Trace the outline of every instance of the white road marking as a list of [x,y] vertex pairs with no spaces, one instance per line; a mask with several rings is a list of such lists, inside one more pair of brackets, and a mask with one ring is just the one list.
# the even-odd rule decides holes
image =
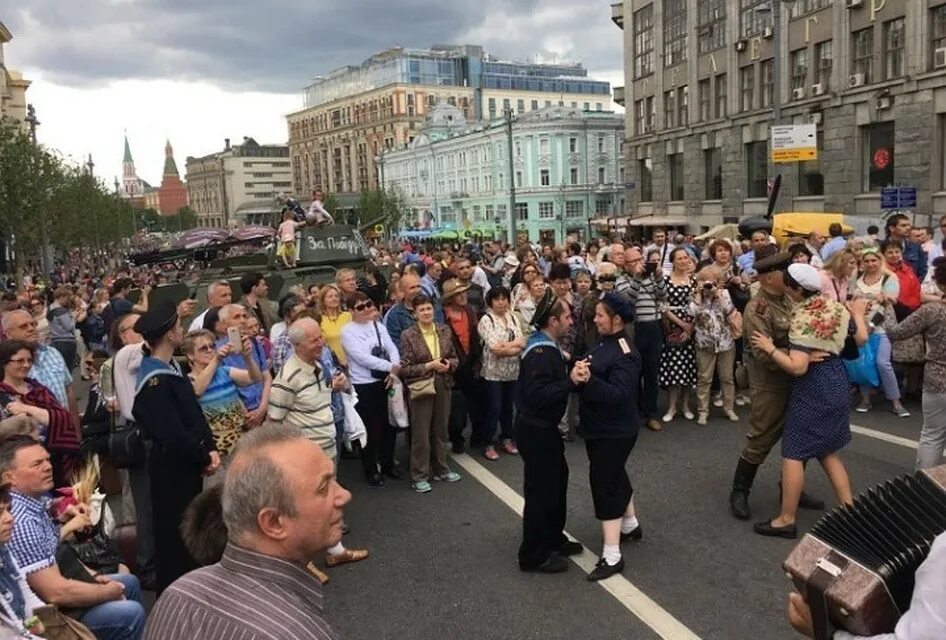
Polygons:
[[916,450],[918,449],[918,442],[910,439],[897,436],[881,431],[865,427],[859,425],[851,424],[850,428],[852,432],[861,435],[889,443]]
[[[665,640],[700,640],[699,636],[694,633],[623,576],[618,574],[597,584],[609,593],[634,615]],[[451,456],[467,473],[478,481],[519,516],[523,514],[524,498],[467,454]],[[591,573],[599,559],[588,550],[587,544],[582,543],[586,550],[582,554],[571,558],[585,573]],[[566,530],[565,534],[571,539],[576,540]]]

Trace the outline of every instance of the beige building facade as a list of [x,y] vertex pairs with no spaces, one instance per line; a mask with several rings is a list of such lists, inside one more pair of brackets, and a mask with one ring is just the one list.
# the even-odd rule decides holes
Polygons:
[[426,50],[396,48],[376,54],[359,65],[342,68],[316,80],[305,91],[305,108],[287,116],[293,191],[301,200],[308,200],[315,188],[334,193],[344,205],[346,198],[380,186],[383,177],[379,169],[383,153],[409,145],[419,133],[430,111],[441,102],[460,108],[466,121],[503,119],[504,108],[519,114],[555,105],[602,110],[610,109],[610,84],[591,79],[580,65],[550,65],[501,61],[483,53],[481,46],[458,46],[436,46]]
[[289,149],[286,145],[261,145],[251,138],[245,136],[241,145],[231,145],[228,138],[222,151],[197,158],[189,156],[186,160],[186,181],[190,207],[196,213],[199,226],[207,227],[230,228],[244,224],[265,221],[279,208],[276,202],[276,195],[290,192],[292,188]]
[[26,92],[31,82],[24,79],[21,73],[6,66],[4,55],[4,45],[12,40],[13,36],[4,24],[0,21],[0,118],[8,118],[22,123],[27,114]]
[[[939,0],[800,0],[790,3],[767,0],[625,0],[611,5],[612,19],[623,30],[626,86],[615,89],[615,99],[626,106],[626,154],[628,215],[653,215],[654,221],[697,231],[766,211],[768,179],[780,174],[783,179],[779,210],[844,212],[865,225],[881,217],[880,189],[894,185],[916,186],[918,193],[917,220],[946,213],[946,2]],[[769,140],[776,102],[781,106],[781,124],[816,124],[818,160],[773,165]],[[776,69],[776,38],[782,52]]]

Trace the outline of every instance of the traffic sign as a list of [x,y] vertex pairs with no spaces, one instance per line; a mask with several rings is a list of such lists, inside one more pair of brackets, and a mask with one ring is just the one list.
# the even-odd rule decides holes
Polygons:
[[881,189],[881,209],[886,210],[912,209],[917,207],[917,189],[914,187],[889,187]]
[[771,158],[773,163],[789,163],[809,161],[818,159],[817,146],[817,126],[813,124],[804,124],[802,125],[777,125],[771,127]]

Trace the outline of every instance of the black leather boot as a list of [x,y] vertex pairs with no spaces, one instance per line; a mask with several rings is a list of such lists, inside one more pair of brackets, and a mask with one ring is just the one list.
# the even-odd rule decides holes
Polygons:
[[748,501],[749,495],[758,467],[742,458],[740,458],[733,480],[733,485],[729,500],[731,512],[737,519],[744,520],[748,520],[751,515]]

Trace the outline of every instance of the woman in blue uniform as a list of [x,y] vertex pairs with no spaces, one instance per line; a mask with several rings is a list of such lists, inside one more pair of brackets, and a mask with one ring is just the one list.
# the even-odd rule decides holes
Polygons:
[[603,553],[596,567],[587,578],[593,582],[623,571],[624,564],[620,549],[620,541],[641,538],[641,529],[635,517],[632,498],[633,490],[626,469],[626,462],[638,436],[640,420],[637,408],[642,361],[625,331],[625,325],[634,321],[634,306],[621,294],[607,293],[597,304],[594,322],[600,338],[585,358],[590,373],[589,378],[580,388],[580,423],[590,464],[590,481],[596,517],[602,522]]
[[186,507],[202,490],[202,476],[215,473],[221,464],[211,432],[190,382],[182,373],[172,356],[183,340],[183,334],[175,307],[169,302],[141,315],[133,329],[144,337],[145,343],[142,348],[144,354],[138,375],[133,412],[136,424],[153,443],[148,462],[154,527],[157,593],[159,594],[175,580],[197,566],[183,544],[179,530]]

